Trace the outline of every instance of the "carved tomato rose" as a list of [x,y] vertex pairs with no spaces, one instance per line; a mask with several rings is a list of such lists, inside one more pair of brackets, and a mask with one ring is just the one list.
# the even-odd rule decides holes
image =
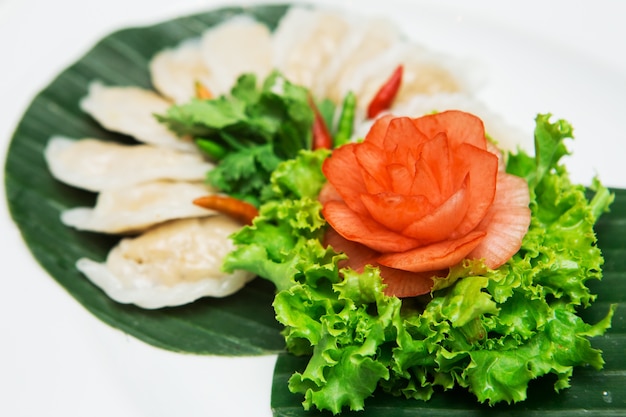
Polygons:
[[482,121],[471,114],[459,111],[447,111],[414,119],[388,116],[377,120],[362,143],[351,143],[336,149],[322,167],[328,182],[320,196],[323,206],[323,214],[332,229],[327,236],[327,243],[349,255],[348,266],[358,270],[368,263],[379,267],[389,295],[410,296],[429,292],[433,284],[433,277],[446,276],[448,268],[466,259],[483,259],[486,267],[498,268],[517,252],[530,223],[529,194],[525,180],[505,173],[496,150],[487,142]]

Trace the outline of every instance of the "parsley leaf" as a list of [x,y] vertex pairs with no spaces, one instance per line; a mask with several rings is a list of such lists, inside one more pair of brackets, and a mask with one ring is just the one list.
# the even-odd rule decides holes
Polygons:
[[207,100],[193,99],[188,103],[171,106],[165,115],[156,115],[157,119],[178,135],[195,137],[200,149],[219,162],[207,175],[208,181],[223,192],[259,206],[265,188],[269,187],[271,174],[281,161],[295,158],[299,151],[311,148],[313,113],[308,101],[308,89],[291,83],[278,72],[272,72],[259,87],[255,74],[245,74],[239,77],[230,94]]

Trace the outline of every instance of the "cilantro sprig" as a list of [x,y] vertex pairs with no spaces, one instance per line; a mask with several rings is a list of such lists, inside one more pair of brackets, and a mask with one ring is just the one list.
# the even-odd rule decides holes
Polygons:
[[271,174],[282,161],[293,159],[301,149],[310,149],[311,145],[314,115],[308,101],[309,93],[306,88],[291,83],[278,72],[272,72],[259,86],[255,74],[244,74],[239,78],[229,94],[210,99],[193,99],[187,103],[170,107],[165,115],[156,115],[157,119],[178,135],[193,137],[200,148],[211,158],[219,161],[215,168],[208,172],[207,178],[210,183],[225,193],[258,206],[263,199]]

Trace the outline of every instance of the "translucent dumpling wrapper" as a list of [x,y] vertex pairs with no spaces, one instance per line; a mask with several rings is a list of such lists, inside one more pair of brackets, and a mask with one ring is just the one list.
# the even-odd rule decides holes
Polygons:
[[247,271],[236,271],[232,273],[226,273],[221,270],[224,257],[235,248],[229,236],[241,228],[241,224],[224,215],[216,215],[211,217],[176,220],[157,226],[136,237],[123,239],[111,251],[103,263],[84,258],[79,259],[76,266],[88,279],[103,290],[110,298],[121,303],[134,304],[143,308],[150,309],[187,304],[205,296],[222,297],[235,293],[254,277]]
[[464,92],[469,93],[477,91],[484,81],[482,68],[477,62],[449,57],[432,51],[415,43],[403,41],[397,43],[379,56],[377,60],[372,60],[361,66],[344,86],[346,89],[354,91],[362,108],[365,108],[399,65],[403,65],[403,73],[402,82],[394,101],[394,106],[406,102],[417,96]]
[[204,61],[211,74],[212,80],[208,87],[214,95],[221,95],[229,92],[239,77],[245,73],[254,73],[260,81],[264,79],[272,69],[271,33],[267,26],[247,16],[239,16],[228,20],[204,32],[201,41],[201,48]]
[[352,89],[353,78],[358,74],[361,68],[370,62],[374,62],[387,51],[400,41],[402,34],[386,19],[372,19],[356,24],[339,46],[335,58],[318,74],[316,83],[313,87],[314,93],[319,97],[326,97],[337,103],[341,102],[346,94]]
[[200,154],[183,152],[168,148],[163,148],[150,145],[129,145],[89,138],[77,140],[56,136],[49,140],[44,153],[50,171],[56,179],[72,186],[95,192],[127,186],[160,179],[188,181],[202,181],[213,165],[205,160]]
[[169,220],[194,217],[201,217],[215,214],[215,212],[194,205],[192,200],[216,192],[213,188],[199,182],[184,182],[160,180],[102,191],[98,195],[95,207],[78,207],[67,210],[62,213],[61,220],[66,225],[82,230],[112,234],[125,234],[141,232],[150,227]]
[[81,109],[90,115],[101,125],[108,130],[130,136],[140,142],[191,152],[199,152],[191,139],[179,137],[156,119],[155,114],[164,115],[173,103],[153,91],[131,86],[107,86],[94,80],[89,86],[88,94],[80,102]]
[[324,70],[336,59],[339,49],[352,29],[352,25],[344,15],[324,10],[299,7],[292,7],[281,20],[273,35],[274,64],[291,82],[311,88],[316,84],[316,80]]
[[177,103],[185,103],[195,96],[195,83],[198,82],[207,87],[212,84],[211,75],[209,70],[203,60],[201,47],[199,39],[192,39],[183,42],[175,48],[168,48],[157,53],[152,59],[149,65],[152,83],[157,90],[164,96]]

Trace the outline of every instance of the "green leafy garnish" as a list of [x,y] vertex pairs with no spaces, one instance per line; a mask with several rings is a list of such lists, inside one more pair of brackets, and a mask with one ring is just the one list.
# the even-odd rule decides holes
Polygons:
[[329,249],[324,249],[320,243],[325,229],[326,223],[321,216],[321,204],[316,200],[324,180],[320,167],[324,159],[329,155],[329,151],[321,149],[316,151],[301,151],[296,159],[282,163],[272,176],[267,195],[274,197],[261,206],[259,216],[255,218],[252,225],[244,228],[232,237],[238,248],[226,257],[224,264],[225,270],[245,269],[273,282],[279,290],[289,288],[294,285],[302,271],[310,272],[317,268],[333,268],[337,274],[337,267],[332,259],[336,254]]
[[[409,398],[427,400],[438,390],[464,386],[482,403],[515,402],[525,400],[529,381],[548,374],[555,375],[555,391],[568,387],[574,366],[589,365],[597,369],[603,367],[601,352],[590,345],[589,338],[603,334],[610,325],[614,306],[609,309],[605,318],[593,325],[584,322],[576,313],[592,304],[594,296],[585,284],[589,279],[600,279],[603,260],[593,229],[597,218],[608,209],[613,197],[599,181],[594,180],[591,199],[586,198],[586,188],[571,183],[566,169],[558,162],[567,152],[564,142],[573,131],[566,121],[551,123],[547,114],[537,116],[535,157],[521,151],[508,157],[507,171],[526,178],[530,186],[532,221],[519,252],[503,266],[495,270],[486,269],[479,261],[466,261],[450,270],[450,286],[433,292],[431,296],[403,300],[385,295],[379,269],[368,267],[361,273],[339,267],[337,263],[345,257],[322,245],[325,223],[320,214],[321,204],[314,198],[325,181],[319,170],[325,153],[308,153],[280,166],[272,180],[272,195],[253,224],[234,236],[238,248],[227,258],[228,269],[244,268],[272,281],[279,289],[273,305],[279,322],[285,325],[284,334],[288,350],[293,354],[310,356],[307,367],[289,378],[289,390],[302,396],[304,409],[316,408],[338,413],[344,409],[363,410],[365,400],[378,389]],[[306,188],[292,182],[309,177]]]
[[189,135],[196,139],[200,149],[205,151],[208,156],[219,161],[216,167],[207,174],[210,183],[231,196],[259,205],[271,174],[282,161],[294,158],[301,149],[309,149],[311,144],[313,113],[308,102],[308,92],[305,88],[291,83],[278,72],[272,72],[258,88],[256,76],[252,74],[243,74],[229,94],[208,100],[194,99],[185,104],[172,106],[165,115],[157,115],[157,119],[180,136]]

